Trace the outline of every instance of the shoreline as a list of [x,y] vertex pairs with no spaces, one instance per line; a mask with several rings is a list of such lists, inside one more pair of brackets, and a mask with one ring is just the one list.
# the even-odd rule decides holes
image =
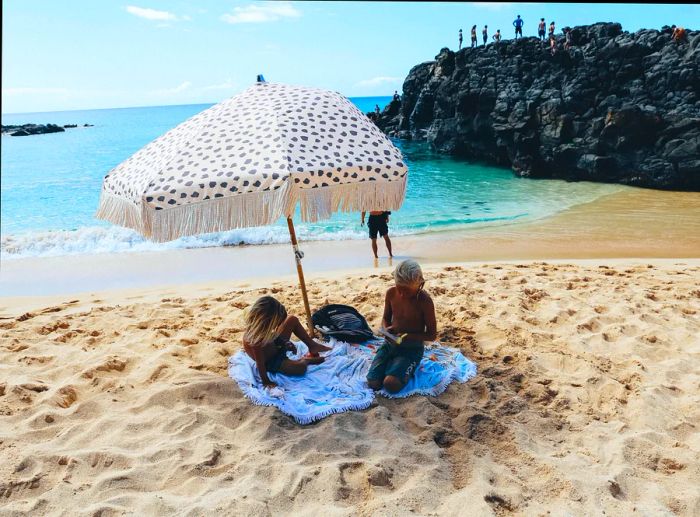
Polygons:
[[[439,232],[391,238],[397,253],[393,263],[411,257],[426,265],[472,262],[595,259],[679,259],[700,258],[700,194],[632,189],[614,193],[539,220],[465,230]],[[0,305],[7,305],[10,299],[84,294],[122,289],[153,289],[159,286],[221,282],[231,283],[271,281],[280,277],[294,277],[296,268],[289,244],[260,245],[50,257],[34,257],[4,261],[0,270]],[[305,253],[304,270],[308,277],[332,272],[349,273],[377,267],[381,270],[391,266],[383,242],[379,242],[380,258],[376,266],[371,255],[369,240],[309,241],[299,243]]]
[[[193,300],[226,295],[232,292],[247,293],[288,288],[290,292],[300,294],[296,271],[285,274],[272,276],[266,275],[227,281],[214,280],[172,283],[161,283],[145,286],[116,287],[77,292],[68,292],[34,295],[0,296],[0,320],[10,320],[45,309],[41,314],[52,312],[53,308],[60,306],[63,315],[94,309],[107,304],[119,306],[140,303],[160,304],[163,298],[172,297]],[[501,269],[505,267],[526,268],[541,266],[545,267],[608,268],[646,268],[675,269],[679,267],[700,268],[700,258],[669,257],[665,258],[635,257],[619,258],[572,258],[493,260],[430,262],[423,263],[422,269],[428,275],[445,270],[462,270],[474,272],[483,268]],[[304,272],[312,310],[328,303],[344,303],[340,301],[320,303],[313,294],[314,284],[356,280],[362,278],[390,277],[394,266],[385,261],[376,266],[367,266],[344,269],[329,269],[324,271]]]

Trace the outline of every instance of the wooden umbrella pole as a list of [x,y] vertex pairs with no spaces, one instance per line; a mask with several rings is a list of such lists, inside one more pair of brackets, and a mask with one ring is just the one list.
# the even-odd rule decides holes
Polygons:
[[303,257],[303,253],[299,250],[292,218],[287,218],[288,227],[293,248],[301,290],[307,318],[308,331],[311,337],[315,335],[312,321],[310,307],[305,282],[301,261]]

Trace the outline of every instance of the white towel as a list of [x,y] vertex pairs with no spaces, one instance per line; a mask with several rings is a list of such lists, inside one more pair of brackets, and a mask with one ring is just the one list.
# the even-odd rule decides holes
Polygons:
[[[277,373],[269,375],[270,379],[277,384],[277,388],[267,389],[263,387],[254,361],[242,350],[229,358],[229,374],[238,384],[245,396],[258,405],[274,406],[301,424],[307,424],[321,419],[331,414],[351,410],[360,410],[369,407],[375,395],[366,383],[366,375],[376,350],[383,342],[379,340],[362,345],[354,345],[333,340],[329,344],[333,350],[323,354],[326,361],[319,365],[310,365],[304,376],[295,377]],[[426,347],[421,364],[406,386],[399,393],[391,394],[383,390],[377,392],[387,397],[401,398],[416,394],[435,396],[443,392],[451,381],[465,382],[476,375],[476,365],[465,357],[457,350],[436,343]],[[302,342],[296,342],[297,354],[287,353],[291,359],[297,359],[308,353],[308,348]]]

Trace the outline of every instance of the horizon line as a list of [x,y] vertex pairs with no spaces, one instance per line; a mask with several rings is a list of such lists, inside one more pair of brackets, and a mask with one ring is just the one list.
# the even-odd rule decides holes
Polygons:
[[[33,115],[47,113],[66,113],[82,111],[97,111],[104,110],[127,109],[155,108],[164,107],[181,107],[185,106],[214,105],[224,101],[220,101],[216,102],[200,102],[196,103],[174,104],[152,105],[124,106],[96,108],[84,108],[65,110],[37,111],[23,112],[4,112],[0,113],[0,116],[11,115]],[[393,97],[389,94],[387,95],[376,95],[354,96],[345,96],[349,99],[373,98],[386,97]]]

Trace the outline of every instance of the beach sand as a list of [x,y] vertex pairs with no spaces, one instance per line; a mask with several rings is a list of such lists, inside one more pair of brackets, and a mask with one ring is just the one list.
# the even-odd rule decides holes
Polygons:
[[[264,293],[278,297],[295,314],[304,315],[294,277],[231,287],[218,283],[35,299],[28,305],[4,300],[0,328],[0,515],[269,515],[293,513],[308,515],[547,515],[699,515],[700,506],[700,259],[607,260],[437,265],[426,267],[427,288],[436,303],[440,341],[459,348],[478,365],[478,376],[464,385],[451,385],[442,396],[378,401],[367,410],[333,415],[311,426],[299,426],[275,409],[250,405],[226,373],[227,358],[240,349],[243,310]],[[375,327],[379,323],[383,294],[391,282],[388,266],[374,271],[309,275],[312,306],[333,302],[355,305]]]

